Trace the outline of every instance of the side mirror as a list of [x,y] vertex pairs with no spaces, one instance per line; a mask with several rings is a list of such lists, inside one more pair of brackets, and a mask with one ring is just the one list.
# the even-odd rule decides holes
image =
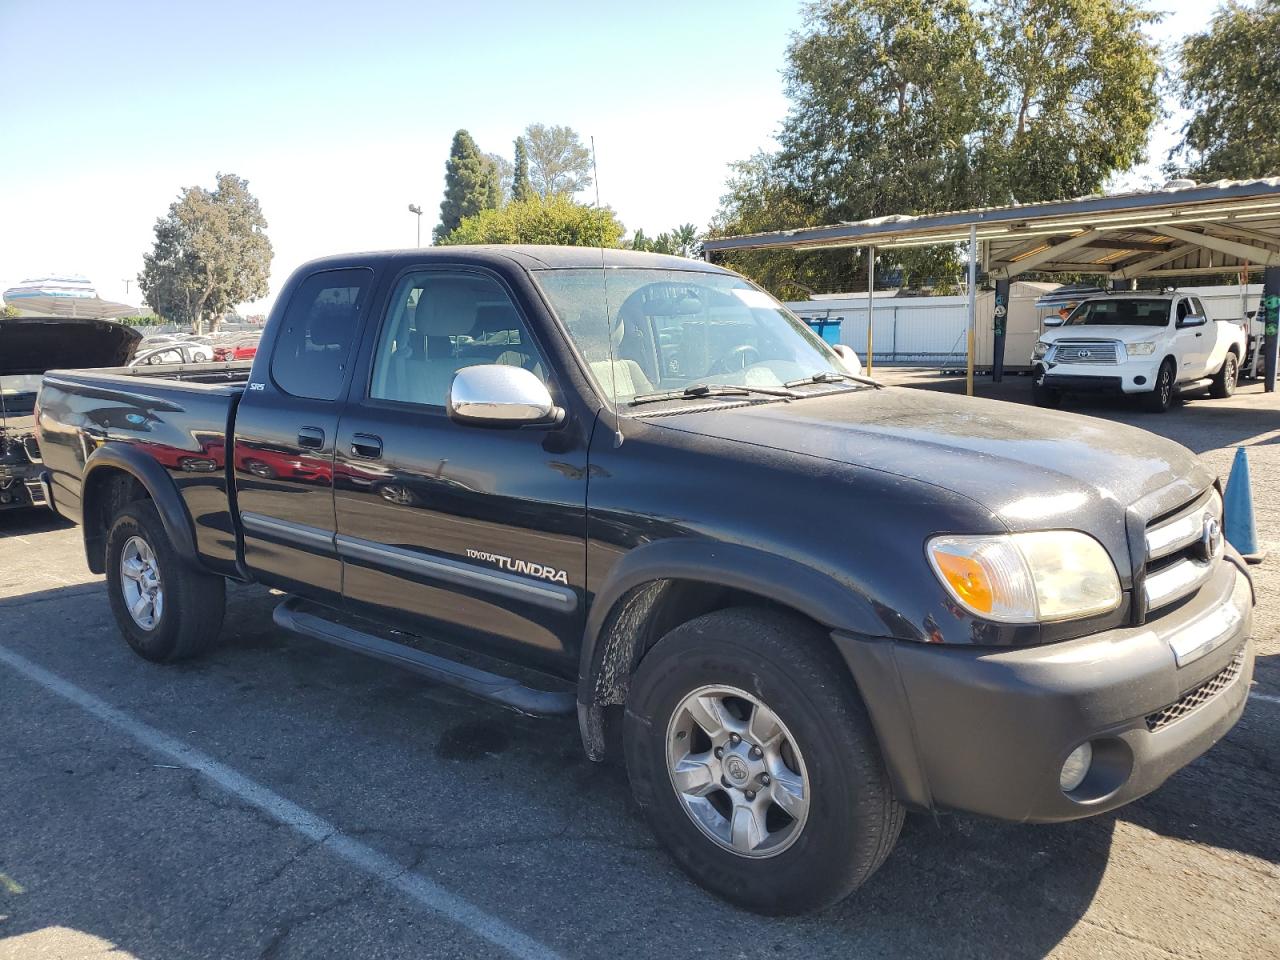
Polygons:
[[1208,322],[1204,316],[1192,315],[1188,315],[1178,322],[1177,327],[1182,328],[1203,326]]
[[846,345],[842,344],[836,344],[831,347],[837,355],[848,372],[856,376],[862,376],[864,372],[862,365],[855,351]]
[[464,367],[456,372],[450,384],[446,405],[449,417],[457,423],[480,426],[513,427],[536,425],[553,426],[563,419],[564,411],[556,407],[546,385],[531,372],[520,367],[500,364],[486,364]]
[[1049,316],[1044,319],[1043,324],[1045,328],[1060,327],[1065,324],[1065,318],[1058,316]]

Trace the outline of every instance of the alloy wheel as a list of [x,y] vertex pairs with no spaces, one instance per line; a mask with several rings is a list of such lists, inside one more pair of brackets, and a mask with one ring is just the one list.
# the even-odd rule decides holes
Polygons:
[[798,839],[808,815],[811,793],[810,782],[800,750],[781,719],[756,696],[730,686],[705,686],[692,691],[677,706],[668,725],[666,756],[670,780],[685,811],[702,832],[720,846],[742,857],[761,858],[779,855]]

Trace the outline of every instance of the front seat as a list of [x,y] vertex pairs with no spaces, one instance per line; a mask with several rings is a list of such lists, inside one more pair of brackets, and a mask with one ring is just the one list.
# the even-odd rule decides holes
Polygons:
[[484,362],[482,358],[458,357],[451,337],[470,335],[475,328],[477,311],[477,293],[464,281],[437,281],[425,287],[416,308],[416,339],[421,337],[422,350],[415,350],[406,358],[399,384],[400,398],[411,402],[444,406],[448,388],[454,374],[460,368]]
[[[585,311],[571,327],[573,337],[588,364],[595,379],[606,396],[624,402],[637,395],[654,391],[654,386],[637,361],[619,356],[626,331],[625,323],[620,315],[616,316],[610,331],[611,344],[602,336],[606,321]],[[612,362],[609,356],[612,348]]]

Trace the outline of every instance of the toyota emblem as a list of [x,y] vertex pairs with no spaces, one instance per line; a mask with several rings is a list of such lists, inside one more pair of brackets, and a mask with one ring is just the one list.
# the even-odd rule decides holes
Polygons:
[[1084,359],[1090,358],[1092,353],[1088,350],[1083,349],[1078,351],[1078,357]]
[[1224,544],[1224,538],[1220,522],[1214,517],[1206,515],[1200,540],[1201,552],[1206,561],[1215,559],[1223,552]]

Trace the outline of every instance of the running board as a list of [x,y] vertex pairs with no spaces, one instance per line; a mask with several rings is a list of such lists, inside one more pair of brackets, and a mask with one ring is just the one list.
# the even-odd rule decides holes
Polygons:
[[274,623],[283,629],[376,658],[416,672],[430,679],[500,705],[534,716],[572,714],[576,709],[576,699],[573,693],[542,690],[528,686],[515,679],[471,666],[363,631],[353,626],[330,619],[324,615],[325,608],[296,597],[290,597],[277,606],[273,614]]

